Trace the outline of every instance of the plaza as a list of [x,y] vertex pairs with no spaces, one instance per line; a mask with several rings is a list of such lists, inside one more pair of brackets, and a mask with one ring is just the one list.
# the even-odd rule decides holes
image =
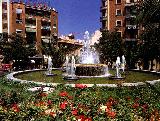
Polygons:
[[84,1],[50,1],[18,1],[2,0],[0,3],[0,119],[6,121],[160,121],[160,33],[160,26],[159,1],[153,0],[97,0],[91,5],[89,0],[84,5]]

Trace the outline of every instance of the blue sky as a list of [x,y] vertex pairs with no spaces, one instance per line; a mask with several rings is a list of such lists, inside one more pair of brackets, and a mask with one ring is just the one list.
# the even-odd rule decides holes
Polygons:
[[50,4],[58,11],[59,23],[59,33],[65,35],[71,33],[75,33],[76,38],[78,39],[82,39],[83,37],[83,33],[87,30],[91,33],[92,33],[96,30],[100,28],[100,20],[99,22],[100,16],[100,4],[101,4],[100,0],[51,0],[51,2]]

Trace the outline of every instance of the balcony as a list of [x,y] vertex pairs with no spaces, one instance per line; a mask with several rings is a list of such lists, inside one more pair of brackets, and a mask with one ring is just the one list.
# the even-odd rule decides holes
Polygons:
[[137,39],[135,38],[125,38],[125,41],[137,41]]
[[35,20],[37,19],[32,15],[26,15],[26,19]]
[[106,10],[107,8],[107,4],[106,6],[100,7],[100,11]]
[[128,24],[127,26],[126,24],[126,27],[128,30],[132,29],[136,30],[134,29],[138,29],[138,26],[136,25],[132,25]]
[[7,19],[3,19],[2,22],[4,23],[8,23],[8,20]]
[[137,4],[136,2],[126,2],[125,5],[125,7],[129,7],[133,6]]
[[50,39],[50,36],[46,36],[48,35],[44,36],[41,36],[41,39]]
[[51,27],[49,26],[41,26],[41,29],[47,30],[51,30]]
[[8,11],[4,9],[3,8],[3,13],[7,13]]
[[124,17],[127,19],[134,18],[136,18],[136,15],[128,14]]
[[26,24],[25,27],[27,28],[36,29],[36,25],[30,24]]
[[24,23],[22,21],[22,19],[16,19],[16,23],[20,24]]
[[26,28],[26,32],[36,32],[36,29],[30,28]]
[[100,17],[100,22],[105,21],[107,21],[107,16],[102,16],[104,17]]

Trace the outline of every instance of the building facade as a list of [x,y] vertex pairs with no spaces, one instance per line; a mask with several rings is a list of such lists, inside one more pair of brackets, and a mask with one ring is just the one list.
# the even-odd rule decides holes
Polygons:
[[137,13],[135,5],[138,4],[138,0],[101,0],[102,5],[100,9],[102,17],[101,15],[100,20],[102,24],[101,31],[105,30],[114,31],[116,29],[118,29],[119,34],[120,34],[123,39],[123,40],[128,41],[136,41],[139,33],[139,28],[136,24],[135,19],[136,21],[136,13]]
[[6,0],[2,0],[1,2],[0,0],[0,33],[4,33],[5,32],[9,34],[9,35],[13,33],[17,33],[21,34],[24,38],[26,38],[28,44],[35,44],[36,49],[40,49],[39,48],[41,45],[42,41],[49,43],[51,39],[51,35],[58,36],[58,12],[54,9],[42,4],[38,5],[28,5],[22,2],[10,2]]

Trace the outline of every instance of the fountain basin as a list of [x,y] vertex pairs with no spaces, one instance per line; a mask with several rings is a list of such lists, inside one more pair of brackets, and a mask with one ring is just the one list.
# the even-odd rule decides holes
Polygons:
[[104,70],[106,66],[105,64],[76,64],[76,68],[75,75],[78,76],[100,76],[105,74],[104,71]]
[[124,80],[126,78],[124,77],[120,77],[112,76],[107,77],[112,80]]

